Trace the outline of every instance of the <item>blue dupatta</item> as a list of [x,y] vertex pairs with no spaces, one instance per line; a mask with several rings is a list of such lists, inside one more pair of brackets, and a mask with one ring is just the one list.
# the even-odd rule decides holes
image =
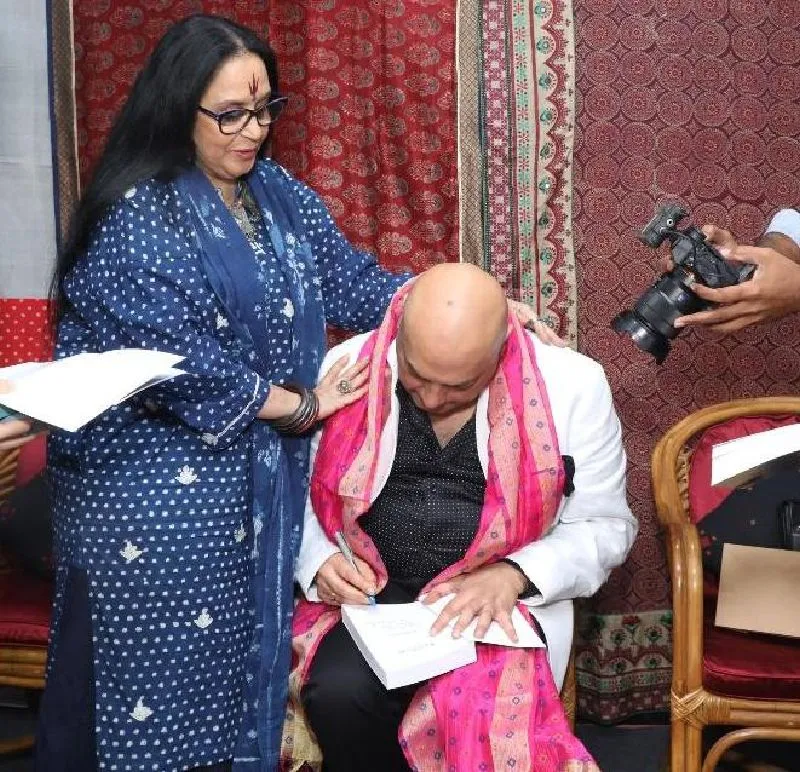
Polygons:
[[[265,298],[254,251],[206,176],[196,167],[175,180],[179,193],[190,209],[208,283],[227,312],[228,320],[244,351],[250,367],[267,381],[279,383],[291,380],[313,387],[325,349],[324,309],[313,257],[304,236],[304,227],[279,176],[270,166],[258,163],[246,180],[260,210],[266,237],[265,250],[272,250],[287,286],[293,308],[290,364],[277,371],[268,343],[268,322],[263,313]],[[277,768],[287,694],[293,605],[293,569],[300,542],[308,481],[309,439],[278,435],[265,421],[256,420],[250,425],[253,532],[253,641],[243,682],[243,707],[241,727],[234,757],[235,770],[271,772]]]

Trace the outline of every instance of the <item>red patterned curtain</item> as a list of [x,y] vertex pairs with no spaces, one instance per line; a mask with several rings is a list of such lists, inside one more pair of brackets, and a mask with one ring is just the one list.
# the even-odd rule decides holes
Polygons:
[[270,38],[280,61],[282,88],[291,98],[286,118],[276,128],[274,157],[320,193],[351,243],[379,254],[382,264],[419,271],[439,262],[458,260],[457,197],[455,135],[455,4],[450,0],[389,0],[378,2],[272,0]]
[[642,527],[630,559],[601,591],[579,657],[582,708],[595,717],[612,720],[635,711],[662,709],[669,703],[671,599],[662,540],[654,514],[649,481],[650,454],[655,441],[669,426],[696,408],[732,398],[797,393],[800,376],[800,320],[798,316],[724,336],[703,332],[685,332],[677,339],[667,361],[660,367],[608,328],[614,315],[633,301],[657,276],[660,256],[637,241],[636,233],[651,217],[657,202],[674,198],[687,204],[695,223],[713,222],[728,227],[744,241],[756,240],[775,208],[800,203],[800,2],[790,0],[575,0],[577,104],[574,211],[577,246],[580,349],[604,364],[621,417],[629,463],[628,478],[631,503]]
[[80,173],[84,178],[98,158],[109,129],[139,69],[161,35],[175,21],[197,11],[225,15],[262,33],[278,53],[282,90],[290,96],[289,105],[273,136],[273,156],[321,194],[347,236],[359,247],[374,251],[385,265],[419,271],[435,263],[458,259],[454,60],[455,8],[449,0],[398,0],[356,3],[343,0],[135,0],[74,0]]

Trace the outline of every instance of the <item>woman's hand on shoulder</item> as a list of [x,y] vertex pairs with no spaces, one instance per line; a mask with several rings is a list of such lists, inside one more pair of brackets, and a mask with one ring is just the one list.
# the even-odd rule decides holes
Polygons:
[[518,320],[522,326],[530,330],[544,343],[561,347],[565,347],[568,345],[566,341],[557,335],[545,322],[540,319],[528,305],[520,301],[508,299],[508,304],[509,310]]
[[328,417],[340,409],[356,401],[366,394],[369,371],[367,359],[359,360],[354,364],[348,366],[349,356],[345,355],[336,361],[320,381],[314,390],[319,402],[319,409],[318,418],[322,420]]

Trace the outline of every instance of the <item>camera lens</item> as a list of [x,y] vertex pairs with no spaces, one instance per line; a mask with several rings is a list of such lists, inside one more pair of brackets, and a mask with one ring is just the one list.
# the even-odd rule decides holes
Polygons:
[[665,360],[669,352],[669,340],[649,327],[645,321],[639,317],[632,311],[623,311],[615,317],[612,323],[612,327],[617,333],[629,335],[637,347],[653,356],[659,364]]
[[633,308],[622,312],[615,317],[611,325],[616,332],[628,335],[640,349],[652,355],[659,364],[665,360],[670,350],[670,339],[676,337],[679,331],[674,326],[674,322],[678,317],[708,308],[710,304],[698,297],[688,286],[691,282],[691,275],[678,265],[670,272],[662,275],[637,301]]

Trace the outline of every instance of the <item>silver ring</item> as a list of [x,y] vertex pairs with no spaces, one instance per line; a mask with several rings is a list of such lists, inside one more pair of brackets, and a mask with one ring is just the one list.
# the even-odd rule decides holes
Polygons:
[[352,392],[352,385],[349,380],[343,379],[338,382],[336,387],[338,392],[342,395],[348,394]]

